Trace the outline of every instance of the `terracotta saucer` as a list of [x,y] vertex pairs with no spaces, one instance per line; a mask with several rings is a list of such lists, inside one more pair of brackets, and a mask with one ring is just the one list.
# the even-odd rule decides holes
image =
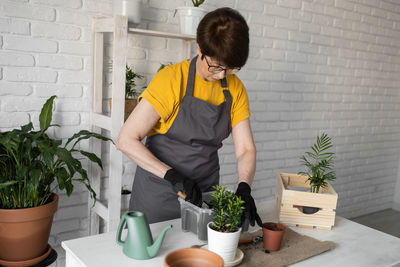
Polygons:
[[[238,248],[237,248],[235,256],[231,261],[225,262],[224,263],[224,267],[236,266],[237,265],[241,263],[243,259],[244,255],[243,251]],[[200,248],[209,250],[208,249],[208,245],[203,245],[205,246],[201,246]]]
[[0,265],[8,266],[11,267],[15,267],[30,266],[38,263],[42,261],[51,253],[52,249],[50,245],[48,244],[46,252],[42,255],[38,257],[31,259],[23,261],[11,261],[1,260],[0,258]]

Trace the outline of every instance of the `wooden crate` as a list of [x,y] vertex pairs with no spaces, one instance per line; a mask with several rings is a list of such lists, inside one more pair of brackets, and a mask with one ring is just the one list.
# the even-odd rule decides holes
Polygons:
[[[327,188],[321,188],[320,193],[302,192],[304,191],[294,190],[292,187],[310,188],[307,176],[285,173],[278,173],[277,178],[276,192],[275,192],[277,208],[280,222],[286,224],[306,228],[314,228],[326,230],[330,230],[334,225],[338,195],[329,183]],[[313,214],[305,214],[301,211],[303,206],[317,207],[321,210]]]

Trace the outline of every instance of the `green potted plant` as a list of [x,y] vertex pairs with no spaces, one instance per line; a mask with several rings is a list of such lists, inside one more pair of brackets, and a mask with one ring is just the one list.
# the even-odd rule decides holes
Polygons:
[[208,244],[208,249],[213,252],[214,252],[222,257],[225,263],[231,261],[235,256],[241,231],[241,218],[244,208],[244,201],[233,192],[226,190],[226,186],[214,186],[215,192],[212,196],[211,203],[215,215],[214,220],[207,224]]
[[192,0],[192,5],[194,6],[184,6],[175,8],[174,17],[176,13],[179,15],[180,33],[190,35],[196,35],[197,27],[200,21],[204,16],[207,12],[205,9],[200,8],[200,4],[201,5],[206,1],[204,0]]
[[102,168],[101,160],[94,154],[83,150],[78,146],[80,141],[91,138],[95,138],[107,141],[112,140],[86,130],[82,130],[72,136],[63,144],[62,140],[53,139],[46,133],[49,128],[59,126],[51,124],[53,103],[56,96],[52,96],[46,102],[42,108],[39,118],[40,126],[39,130],[34,129],[32,122],[10,131],[0,132],[0,261],[0,265],[29,266],[41,261],[52,251],[48,242],[53,216],[57,209],[58,199],[57,190],[66,192],[67,196],[71,195],[74,189],[74,181],[84,184],[89,191],[91,197],[96,199],[96,194],[92,188],[86,170],[79,159],[85,158]]
[[[335,171],[333,169],[333,165],[334,153],[328,151],[332,146],[331,139],[325,132],[321,136],[317,136],[317,142],[311,147],[312,151],[310,152],[306,152],[301,158],[302,164],[305,166],[306,170],[305,172],[300,172],[297,174],[308,176],[307,182],[308,181],[310,185],[310,191],[313,193],[319,193],[321,188],[326,188],[328,185],[327,180],[331,181],[336,179]],[[320,208],[304,206],[302,211],[307,214],[312,214],[318,211]]]
[[[137,104],[137,97],[139,93],[136,88],[136,83],[137,79],[141,79],[145,76],[143,76],[133,71],[132,68],[127,65],[126,66],[126,73],[125,94],[125,101],[124,116],[124,120],[125,122]],[[112,98],[109,98],[109,99],[110,111],[112,107]]]

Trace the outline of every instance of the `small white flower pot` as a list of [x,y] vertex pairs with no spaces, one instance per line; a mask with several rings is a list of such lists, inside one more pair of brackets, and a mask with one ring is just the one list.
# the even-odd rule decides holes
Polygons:
[[238,245],[239,238],[241,233],[241,227],[235,232],[228,233],[215,231],[210,227],[213,222],[207,223],[208,245],[208,250],[212,251],[222,257],[225,263],[230,261],[234,259]]
[[178,14],[180,27],[180,33],[183,34],[192,35],[196,35],[198,25],[201,20],[207,12],[207,11],[201,8],[197,7],[179,7],[174,11]]
[[128,22],[130,23],[137,24],[135,25],[140,24],[141,18],[141,1],[139,0],[113,0],[113,14],[116,15],[120,15],[127,16],[128,18]]

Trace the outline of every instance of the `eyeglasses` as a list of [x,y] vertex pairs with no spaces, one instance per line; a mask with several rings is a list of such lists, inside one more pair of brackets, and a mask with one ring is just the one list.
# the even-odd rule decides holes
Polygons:
[[205,59],[208,66],[208,71],[214,74],[217,74],[223,71],[225,71],[225,74],[232,74],[237,73],[241,69],[240,67],[234,68],[224,68],[220,66],[218,66],[210,65],[208,61],[206,56],[204,56]]

